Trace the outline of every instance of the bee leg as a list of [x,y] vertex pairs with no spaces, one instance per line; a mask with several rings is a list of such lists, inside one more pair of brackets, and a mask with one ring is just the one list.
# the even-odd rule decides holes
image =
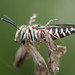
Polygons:
[[37,46],[37,50],[39,51],[40,45],[40,41]]
[[40,38],[38,39],[42,40],[40,41],[45,43],[44,39]]
[[30,53],[29,41],[27,39],[27,48]]
[[44,39],[43,39],[39,36],[37,37],[41,40],[40,41],[45,43]]
[[30,25],[34,22],[35,22],[36,17],[37,17],[36,13],[34,13],[33,16],[30,17],[29,25]]
[[22,42],[21,44],[22,50],[25,52],[24,44]]
[[47,26],[51,24],[53,22],[59,20],[57,19],[52,19],[48,22],[47,23],[45,26]]

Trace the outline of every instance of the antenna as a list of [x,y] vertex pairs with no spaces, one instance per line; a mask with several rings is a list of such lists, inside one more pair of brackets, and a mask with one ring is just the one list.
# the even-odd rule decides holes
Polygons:
[[[6,19],[2,18],[0,19],[6,22],[11,24],[12,25],[17,29],[19,29],[19,25],[18,27],[15,22],[11,19],[5,15],[3,15]],[[6,20],[7,18],[9,20]]]

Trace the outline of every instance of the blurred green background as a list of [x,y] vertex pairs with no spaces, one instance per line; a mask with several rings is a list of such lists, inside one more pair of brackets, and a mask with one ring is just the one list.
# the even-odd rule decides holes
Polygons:
[[[3,17],[4,14],[10,17],[20,26],[23,24],[26,24],[27,25],[29,20],[33,13],[37,13],[38,17],[37,18],[36,24],[37,23],[45,25],[50,19],[54,19],[55,18],[59,19],[58,22],[54,22],[53,24],[57,23],[58,24],[75,24],[75,0],[0,0],[0,18]],[[16,52],[18,48],[20,45],[20,43],[16,44],[14,42],[14,38],[16,31],[16,29],[12,26],[11,25],[0,20],[0,75],[34,75],[34,66],[32,58],[24,63],[20,69],[19,72],[15,72],[14,67],[13,69],[13,64],[15,57]],[[55,41],[57,45],[58,44],[62,45],[67,46],[67,53],[61,58],[60,67],[60,71],[56,74],[59,75],[75,75],[75,34],[74,34],[72,35],[71,35],[67,37],[62,39],[63,43],[58,42],[60,41]],[[41,44],[40,53],[44,58],[47,63],[47,61],[46,46],[43,44]]]

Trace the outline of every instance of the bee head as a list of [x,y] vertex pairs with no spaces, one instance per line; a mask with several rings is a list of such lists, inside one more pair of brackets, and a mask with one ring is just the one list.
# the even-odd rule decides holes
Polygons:
[[[16,35],[15,36],[15,40],[13,41],[18,42],[19,40],[23,41],[23,40],[26,36],[24,34],[26,33],[27,27],[26,25],[23,25],[20,27],[17,25],[16,24],[12,19],[5,15],[2,15],[7,19],[1,18],[1,20],[2,20],[8,23],[9,23],[17,29]],[[22,37],[24,36],[24,38]]]
[[14,41],[17,43],[19,40],[22,41],[23,41],[26,36],[24,36],[26,32],[27,28],[27,26],[26,25],[22,25],[21,28],[20,26],[18,30],[17,28],[17,30]]

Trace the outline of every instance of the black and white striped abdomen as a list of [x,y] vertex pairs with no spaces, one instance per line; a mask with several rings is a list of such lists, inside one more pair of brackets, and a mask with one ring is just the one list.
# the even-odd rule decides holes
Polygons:
[[70,27],[72,26],[62,26],[64,27],[60,26],[62,27],[52,27],[49,31],[49,32],[53,39],[62,38],[69,35],[73,33],[75,33],[75,26]]

